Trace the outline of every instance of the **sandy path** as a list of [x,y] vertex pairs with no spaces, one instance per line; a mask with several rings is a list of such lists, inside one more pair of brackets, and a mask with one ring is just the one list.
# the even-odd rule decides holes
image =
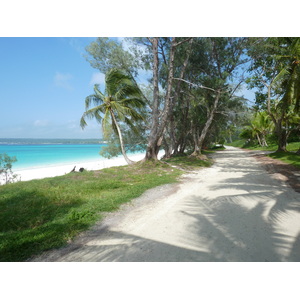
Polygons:
[[35,259],[35,261],[300,261],[300,196],[282,181],[269,175],[255,159],[248,153],[229,146],[226,151],[215,154],[216,163],[210,168],[184,176],[180,183],[156,188],[149,191],[139,198],[133,201],[131,205],[125,205],[121,211],[110,215],[101,223],[97,225],[91,230],[83,234],[67,247],[49,252]]

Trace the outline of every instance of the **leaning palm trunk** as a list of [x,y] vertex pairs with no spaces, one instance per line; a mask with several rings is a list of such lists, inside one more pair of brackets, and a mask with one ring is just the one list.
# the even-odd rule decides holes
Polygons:
[[262,146],[264,147],[268,147],[267,140],[266,142],[266,137],[265,133],[262,133],[261,142],[262,142]]
[[118,123],[112,110],[110,110],[110,115],[111,113],[112,120],[117,130],[117,133],[119,138],[122,155],[123,155],[125,160],[128,164],[132,164],[135,162],[131,160],[130,160],[127,155],[125,149],[123,140],[120,128]]
[[256,135],[258,142],[261,147],[263,147],[261,140],[258,133],[256,133]]

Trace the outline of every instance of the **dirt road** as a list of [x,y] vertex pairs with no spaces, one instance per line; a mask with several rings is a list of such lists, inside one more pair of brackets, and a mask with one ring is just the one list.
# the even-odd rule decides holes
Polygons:
[[229,147],[225,150],[214,155],[215,163],[211,168],[201,170],[197,172],[185,175],[180,183],[156,188],[149,191],[129,205],[124,206],[120,211],[107,217],[103,222],[97,225],[91,230],[83,234],[67,247],[49,252],[35,259],[35,261],[146,261],[294,261],[300,261],[300,194],[291,189],[280,176],[269,175],[262,166],[249,152],[245,152],[236,148]]

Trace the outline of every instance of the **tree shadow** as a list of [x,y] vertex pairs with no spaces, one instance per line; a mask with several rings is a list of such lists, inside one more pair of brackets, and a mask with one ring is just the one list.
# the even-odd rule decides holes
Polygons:
[[73,243],[66,247],[46,253],[43,255],[35,258],[31,261],[82,262],[166,262],[190,262],[213,261],[218,261],[218,259],[208,252],[194,250],[138,236],[121,232],[113,231],[106,229],[104,235],[99,235],[99,231],[94,238],[89,237],[85,243]]
[[[188,233],[179,237],[181,246],[126,233],[105,228],[100,231],[92,231],[82,239],[56,251],[44,255],[45,261],[65,261],[74,262],[78,261],[107,262],[189,262],[257,262],[300,261],[300,234],[294,239],[277,228],[276,223],[265,217],[269,206],[263,202],[263,195],[251,208],[242,206],[240,195],[228,197],[221,197],[215,202],[202,197],[194,196],[187,201],[180,212],[189,221],[185,224]],[[44,261],[42,256],[34,261]]]
[[16,189],[14,193],[7,193],[3,188],[1,195],[2,201],[0,201],[0,216],[1,220],[0,227],[0,261],[9,261],[11,262],[22,261],[33,255],[49,249],[53,247],[60,247],[67,243],[68,236],[88,228],[89,221],[83,217],[79,218],[72,214],[76,209],[84,204],[83,200],[79,198],[65,199],[55,199],[54,195],[51,199],[42,192],[35,189],[26,191],[23,189]]
[[[194,197],[186,208],[186,213],[195,219],[195,224],[189,229],[194,231],[194,235],[202,238],[206,237],[206,244],[210,252],[221,261],[250,261],[254,262],[271,261],[282,261],[289,260],[289,257],[285,258],[282,252],[288,251],[290,246],[286,242],[290,237],[276,230],[270,222],[264,218],[266,205],[260,202],[256,203],[252,208],[248,209],[240,205],[240,196],[234,196],[235,200],[231,198],[229,201],[225,197],[221,202],[219,198],[216,204],[210,205],[211,200],[205,199],[201,199]],[[293,257],[300,262],[300,254]],[[191,243],[191,240],[184,240],[185,243]],[[201,213],[190,213],[193,211],[201,211]],[[206,205],[201,205],[202,200]],[[192,243],[198,243],[194,239]]]

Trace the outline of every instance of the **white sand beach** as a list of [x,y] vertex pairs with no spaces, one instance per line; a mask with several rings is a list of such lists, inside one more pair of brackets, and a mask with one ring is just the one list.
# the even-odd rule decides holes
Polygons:
[[[60,164],[61,165],[55,165],[48,167],[34,168],[30,169],[18,170],[14,171],[14,174],[18,174],[21,181],[26,181],[34,179],[39,179],[64,175],[72,171],[76,165],[75,171],[79,171],[80,168],[84,168],[86,170],[97,170],[110,167],[117,166],[125,165],[127,164],[123,156],[119,157],[111,159],[101,159],[93,161],[89,161],[85,163],[79,162],[78,164],[75,160],[74,163],[69,163],[64,165]],[[145,157],[145,153],[139,153],[137,154],[128,155],[129,158],[134,161],[140,161]],[[163,155],[163,151],[160,151],[158,156],[160,159]]]

